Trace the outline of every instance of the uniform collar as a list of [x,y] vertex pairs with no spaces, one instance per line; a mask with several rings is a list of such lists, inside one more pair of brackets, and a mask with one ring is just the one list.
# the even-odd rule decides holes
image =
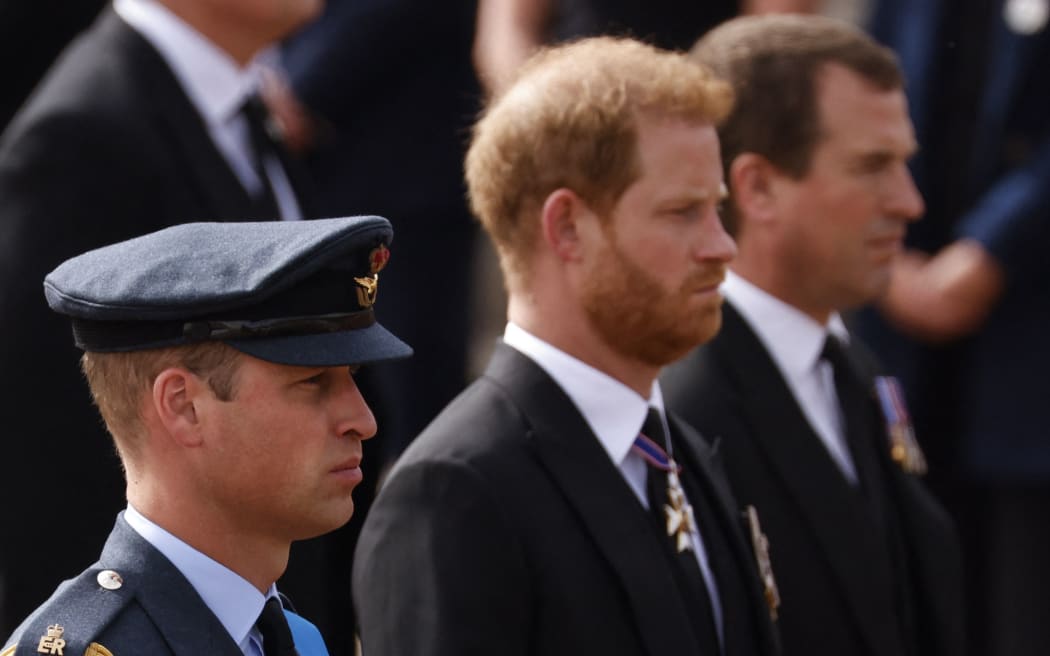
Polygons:
[[277,595],[276,588],[273,584],[266,595],[261,594],[253,585],[236,573],[192,547],[147,518],[129,504],[124,514],[125,519],[132,528],[171,562],[187,580],[245,654],[250,635],[267,598]]

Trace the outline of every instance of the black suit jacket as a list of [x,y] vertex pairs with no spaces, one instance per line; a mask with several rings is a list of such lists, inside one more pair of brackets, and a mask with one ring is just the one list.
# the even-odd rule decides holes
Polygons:
[[[549,654],[661,655],[698,652],[660,540],[652,521],[567,395],[539,366],[516,350],[500,344],[485,375],[450,404],[405,453],[381,491],[365,523],[355,557],[353,592],[366,654]],[[740,530],[727,484],[709,448],[695,433],[672,418],[672,430],[681,438],[683,467],[717,496],[718,523],[725,529],[748,586],[746,614],[727,621],[754,625],[755,654],[775,654],[775,641],[767,607],[761,597],[751,555]]]
[[[9,527],[0,543],[0,566],[4,583],[1,634],[37,606],[66,574],[81,570],[98,553],[114,514],[123,506],[123,481],[115,455],[77,369],[78,351],[73,347],[68,321],[48,311],[42,291],[43,276],[67,258],[96,247],[186,221],[264,219],[273,217],[251,216],[249,196],[212,142],[202,120],[158,52],[109,8],[62,56],[0,139],[0,362],[0,419],[5,427],[2,454],[9,489],[32,492],[33,502],[4,503],[0,512],[0,526]],[[39,540],[39,536],[53,530],[56,514],[61,515],[60,535],[76,539]]]
[[779,621],[784,654],[818,656],[899,656],[894,637],[899,602],[880,593],[887,589],[885,577],[893,577],[912,601],[906,629],[924,655],[949,656],[962,653],[961,558],[951,521],[914,476],[904,474],[888,457],[888,445],[879,411],[872,398],[868,421],[884,475],[887,498],[879,501],[889,512],[900,549],[892,554],[867,517],[859,492],[847,482],[816,435],[768,352],[736,310],[727,302],[721,334],[663,373],[662,383],[667,405],[712,439],[719,438],[731,484],[740,502],[757,506],[770,542],[770,555],[783,600]]

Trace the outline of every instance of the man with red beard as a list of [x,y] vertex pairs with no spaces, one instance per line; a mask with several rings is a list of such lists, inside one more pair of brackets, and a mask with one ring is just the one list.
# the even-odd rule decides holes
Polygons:
[[728,87],[682,57],[629,40],[598,38],[543,51],[531,60],[505,94],[494,100],[476,126],[465,166],[472,208],[497,246],[509,296],[509,324],[485,374],[445,409],[399,460],[366,519],[355,558],[353,589],[365,654],[749,654],[776,654],[772,580],[765,599],[756,560],[713,452],[700,437],[663,409],[658,370],[718,332],[721,300],[718,287],[736,248],[716,214],[724,191],[716,127],[732,103]]
[[725,284],[724,324],[717,338],[668,370],[663,379],[668,405],[704,434],[721,438],[721,452],[738,500],[759,509],[771,543],[770,555],[781,586],[780,630],[785,654],[815,656],[953,655],[963,653],[960,557],[951,522],[917,479],[925,467],[894,380],[877,373],[857,340],[849,334],[839,313],[874,299],[888,287],[891,267],[907,227],[925,209],[907,167],[917,146],[907,108],[900,71],[892,53],[852,27],[824,17],[785,16],[737,19],[712,31],[693,48],[693,58],[729,79],[739,97],[730,116],[720,127],[731,197],[725,213],[740,247]]

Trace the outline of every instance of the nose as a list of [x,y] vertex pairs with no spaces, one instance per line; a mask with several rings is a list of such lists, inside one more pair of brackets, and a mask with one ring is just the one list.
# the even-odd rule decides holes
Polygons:
[[338,423],[337,434],[364,440],[373,437],[377,431],[377,425],[375,417],[360,391],[353,376],[348,370],[344,369],[346,375],[339,391],[334,400],[334,409]]
[[893,216],[908,221],[916,221],[925,213],[925,207],[923,199],[907,166],[902,163],[893,179],[891,187],[887,190],[886,203],[886,212],[889,216]]
[[727,233],[716,208],[712,208],[700,223],[696,246],[694,252],[696,259],[703,261],[714,261],[726,264],[737,256],[737,245],[732,236]]

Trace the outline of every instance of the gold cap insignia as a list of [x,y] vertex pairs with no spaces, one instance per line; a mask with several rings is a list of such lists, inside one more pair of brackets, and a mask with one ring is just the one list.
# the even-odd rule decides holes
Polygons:
[[364,308],[368,308],[374,305],[377,296],[378,288],[378,274],[374,273],[371,277],[355,277],[354,280],[358,286],[356,290],[359,304]]
[[112,652],[100,644],[92,642],[87,648],[84,653],[84,656],[113,656]]

